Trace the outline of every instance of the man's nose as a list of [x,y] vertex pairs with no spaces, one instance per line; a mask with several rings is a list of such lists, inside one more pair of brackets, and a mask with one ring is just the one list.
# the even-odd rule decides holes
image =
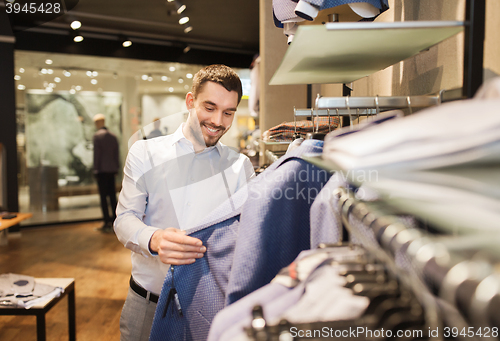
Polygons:
[[222,121],[223,115],[222,111],[217,110],[217,111],[213,112],[215,113],[211,116],[211,123],[216,126],[220,126],[222,125]]

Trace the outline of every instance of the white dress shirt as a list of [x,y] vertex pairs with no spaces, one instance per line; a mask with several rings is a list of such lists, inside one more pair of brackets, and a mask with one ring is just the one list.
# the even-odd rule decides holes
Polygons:
[[147,290],[156,294],[160,293],[169,266],[161,262],[158,256],[152,254],[149,248],[149,241],[156,230],[172,227],[184,230],[194,227],[219,205],[230,198],[238,190],[243,187],[254,174],[252,164],[247,157],[218,142],[215,146],[207,148],[199,153],[195,153],[193,145],[184,135],[182,131],[183,123],[173,134],[149,140],[136,141],[129,151],[124,169],[124,178],[117,208],[117,218],[114,225],[117,238],[132,251],[132,274],[135,281]]

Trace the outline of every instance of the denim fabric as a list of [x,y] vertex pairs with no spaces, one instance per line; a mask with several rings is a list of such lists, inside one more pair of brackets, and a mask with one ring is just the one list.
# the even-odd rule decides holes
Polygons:
[[[300,154],[322,152],[320,147],[307,144],[294,150],[292,155],[285,155],[260,175],[249,182],[248,186],[231,196],[232,202],[227,202],[220,206],[207,218],[207,222],[187,231],[188,235],[202,240],[207,249],[204,257],[189,265],[175,266],[173,273],[169,271],[165,279],[155,315],[150,337],[150,341],[169,340],[206,340],[212,320],[217,312],[232,302],[269,283],[279,271],[293,261],[302,250],[309,249],[309,209],[315,197],[329,178],[329,174],[301,159]],[[183,316],[175,309],[175,301],[166,306],[172,283],[176,288]]]

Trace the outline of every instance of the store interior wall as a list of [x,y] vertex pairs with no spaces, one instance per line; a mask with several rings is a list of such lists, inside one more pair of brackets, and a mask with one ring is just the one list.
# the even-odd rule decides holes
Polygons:
[[[463,67],[464,33],[462,32],[415,56],[352,83],[352,96],[396,96],[423,95],[436,93],[443,89],[452,89],[462,87],[463,79]],[[465,17],[465,0],[423,0],[419,1],[407,0],[389,0],[390,9],[379,16],[376,21],[385,22],[419,20],[453,20],[463,21]],[[500,25],[494,13],[500,13],[500,2],[493,0],[486,0],[486,11],[484,61],[484,80],[500,75],[500,61],[498,57],[500,50]],[[319,93],[323,96],[342,96],[342,88],[337,84],[321,84]]]

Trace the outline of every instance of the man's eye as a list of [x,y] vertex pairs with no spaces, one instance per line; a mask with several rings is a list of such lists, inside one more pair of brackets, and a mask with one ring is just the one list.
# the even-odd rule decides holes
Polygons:
[[206,107],[206,111],[213,111],[214,109],[210,107]]
[[225,115],[230,116],[234,115],[233,114],[233,112],[225,112]]

